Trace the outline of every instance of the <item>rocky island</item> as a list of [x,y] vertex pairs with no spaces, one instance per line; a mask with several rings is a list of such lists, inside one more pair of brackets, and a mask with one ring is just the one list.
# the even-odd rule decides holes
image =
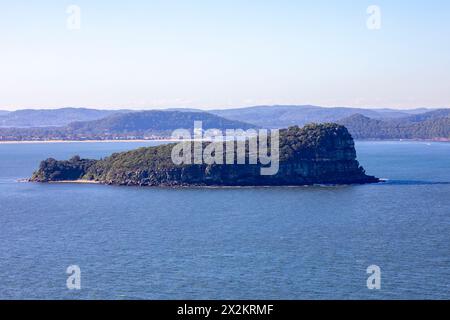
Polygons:
[[106,158],[99,160],[81,159],[78,155],[67,161],[58,161],[51,158],[41,162],[39,169],[33,175],[29,181],[39,182],[89,181],[106,184],[137,186],[294,186],[320,184],[359,184],[380,182],[378,178],[366,174],[364,170],[356,159],[356,153],[353,138],[344,126],[332,123],[325,124],[310,124],[302,128],[296,127],[280,130],[279,147],[279,171],[274,175],[260,175],[261,164],[187,164],[175,165],[171,159],[172,148],[177,144],[169,144],[153,147],[146,147],[126,152],[116,153]]

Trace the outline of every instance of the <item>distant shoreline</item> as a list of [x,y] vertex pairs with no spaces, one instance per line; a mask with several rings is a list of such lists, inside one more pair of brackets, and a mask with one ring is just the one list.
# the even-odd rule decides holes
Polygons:
[[0,144],[41,144],[64,143],[114,143],[137,142],[175,142],[180,140],[166,138],[168,139],[137,139],[133,140],[121,139],[113,140],[115,139],[107,140],[22,140],[0,141]]
[[[128,143],[159,142],[179,142],[179,139],[164,138],[160,139],[134,139],[136,140],[125,139],[93,140],[22,140],[8,140],[0,141],[0,145],[5,144],[39,144],[74,143]],[[444,138],[438,138],[434,139],[355,139],[355,141],[381,142],[438,142],[449,143],[450,139]],[[189,141],[196,141],[194,138]]]

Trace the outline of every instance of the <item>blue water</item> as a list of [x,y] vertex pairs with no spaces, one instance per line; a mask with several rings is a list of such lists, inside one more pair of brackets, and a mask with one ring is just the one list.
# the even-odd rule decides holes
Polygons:
[[[41,160],[50,156],[61,159],[75,155],[97,158],[150,143],[95,143],[0,145],[0,299],[9,299],[331,299],[450,299],[450,144],[410,142],[357,142],[358,158],[369,173],[389,180],[386,184],[332,187],[194,189],[147,188],[93,185],[17,183],[16,179],[29,177]],[[66,289],[66,267],[77,264],[81,269],[81,290],[75,291]],[[368,290],[366,268],[373,263],[381,268],[381,290]]]

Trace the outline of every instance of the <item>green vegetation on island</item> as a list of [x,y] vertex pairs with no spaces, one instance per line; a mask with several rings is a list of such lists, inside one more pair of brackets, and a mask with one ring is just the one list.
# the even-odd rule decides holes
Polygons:
[[67,161],[58,161],[54,159],[48,159],[42,162],[30,180],[37,182],[47,182],[73,180],[88,180],[106,184],[150,186],[238,186],[336,184],[370,183],[379,181],[375,177],[367,175],[356,159],[356,154],[353,139],[345,127],[337,124],[313,124],[300,128],[295,126],[280,131],[279,147],[279,169],[277,175],[260,175],[261,164],[188,164],[175,165],[171,157],[173,147],[177,144],[170,144],[153,147],[140,148],[132,151],[117,153],[100,160],[88,160],[75,157]]

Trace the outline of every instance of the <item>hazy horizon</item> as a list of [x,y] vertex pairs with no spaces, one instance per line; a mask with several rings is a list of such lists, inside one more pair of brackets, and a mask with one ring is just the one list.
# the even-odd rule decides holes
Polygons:
[[4,4],[0,21],[0,110],[35,109],[85,106],[97,109],[158,109],[179,107],[213,109],[261,105],[315,105],[327,107],[346,106],[361,108],[386,108],[405,109],[450,107],[450,41],[450,2],[441,0],[391,1],[308,1],[283,0],[279,1],[219,2],[147,1],[137,0],[119,3],[83,0],[54,2],[48,0],[32,3],[20,0]]
[[110,111],[119,110],[144,111],[156,110],[179,109],[195,109],[204,111],[221,110],[226,110],[247,108],[260,107],[309,107],[330,108],[328,109],[337,108],[368,109],[369,110],[381,110],[385,109],[403,111],[407,111],[425,109],[427,110],[446,109],[450,108],[450,107],[426,107],[404,108],[380,107],[365,107],[343,106],[324,106],[304,104],[292,105],[284,105],[277,104],[273,105],[259,105],[237,106],[230,106],[214,108],[203,107],[186,107],[178,106],[156,107],[139,108],[125,107],[93,107],[89,106],[49,107],[26,107],[14,109],[4,109],[0,108],[0,111],[12,112],[16,111],[31,110],[47,110],[70,109],[80,109],[103,110],[112,110]]

